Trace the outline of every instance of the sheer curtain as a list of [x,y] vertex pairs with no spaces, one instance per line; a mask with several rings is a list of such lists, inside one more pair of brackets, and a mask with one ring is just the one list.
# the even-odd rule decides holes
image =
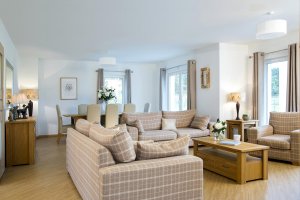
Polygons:
[[299,110],[299,96],[298,92],[299,82],[299,74],[298,76],[299,71],[299,67],[297,67],[297,44],[290,44],[288,48],[288,72],[287,91],[287,111],[290,112],[298,112]]
[[159,103],[159,110],[166,110],[167,97],[166,80],[166,68],[161,68],[160,71],[160,86]]
[[[103,87],[104,85],[104,70],[103,68],[99,68],[96,72],[97,72],[97,91]],[[98,97],[98,95],[96,95],[96,102],[99,103],[100,103],[100,101]]]
[[196,61],[194,60],[188,60],[187,75],[187,109],[196,109]]
[[130,69],[126,69],[125,72],[125,82],[124,80],[125,84],[124,90],[125,94],[125,99],[124,97],[125,102],[123,103],[131,103],[132,99],[131,101],[131,71]]

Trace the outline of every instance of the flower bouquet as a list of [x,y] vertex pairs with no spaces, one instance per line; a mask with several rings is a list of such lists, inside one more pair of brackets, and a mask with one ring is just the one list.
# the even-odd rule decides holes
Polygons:
[[211,128],[211,132],[212,132],[215,139],[216,140],[221,140],[225,139],[225,135],[224,133],[227,127],[227,126],[225,121],[220,121],[218,118],[217,121]]
[[103,89],[98,90],[98,96],[99,100],[100,100],[106,103],[111,100],[113,99],[117,100],[116,99],[115,89],[106,87],[101,88]]

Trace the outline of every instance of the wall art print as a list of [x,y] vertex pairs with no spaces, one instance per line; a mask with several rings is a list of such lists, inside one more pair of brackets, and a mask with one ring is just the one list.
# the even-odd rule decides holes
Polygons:
[[77,78],[75,77],[61,77],[60,80],[60,96],[61,100],[76,100],[77,98]]

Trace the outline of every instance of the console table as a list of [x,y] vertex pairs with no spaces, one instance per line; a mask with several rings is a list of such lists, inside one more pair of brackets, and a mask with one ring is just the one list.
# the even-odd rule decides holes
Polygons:
[[235,132],[236,129],[237,131],[237,133],[241,135],[241,141],[246,141],[245,138],[245,129],[247,129],[251,127],[257,127],[258,125],[259,120],[246,120],[248,121],[240,120],[226,120],[227,126],[227,136],[229,139],[233,139],[233,136]]
[[34,117],[30,117],[26,119],[20,119],[13,121],[5,121],[5,126],[6,156],[6,165],[7,167],[15,165],[34,164],[35,160],[35,127],[36,121]]

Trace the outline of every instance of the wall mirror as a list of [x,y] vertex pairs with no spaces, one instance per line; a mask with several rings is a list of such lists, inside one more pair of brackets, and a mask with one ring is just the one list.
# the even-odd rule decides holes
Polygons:
[[13,66],[7,61],[6,62],[6,68],[5,81],[6,85],[5,83],[6,95],[6,102],[8,105],[11,101],[12,96],[14,91],[13,90],[14,74],[13,72],[14,70]]
[[201,88],[210,88],[210,68],[208,67],[204,67],[206,68],[201,68]]

